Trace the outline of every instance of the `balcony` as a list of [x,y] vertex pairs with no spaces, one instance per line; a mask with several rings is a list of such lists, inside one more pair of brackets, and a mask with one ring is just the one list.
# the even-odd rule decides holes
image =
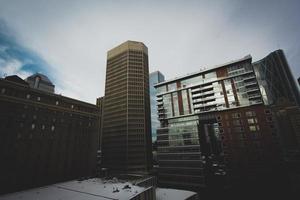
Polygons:
[[160,101],[164,98],[161,96],[157,96],[156,99],[158,101]]
[[213,102],[209,102],[204,104],[194,104],[194,108],[198,108],[209,107],[217,105],[217,102],[215,101],[211,101]]
[[163,101],[157,101],[157,105],[163,105]]
[[246,81],[249,80],[257,78],[253,75],[245,77],[243,77],[244,82],[246,79]]
[[162,106],[158,106],[157,109],[159,111],[163,111],[164,109],[164,107]]
[[261,95],[259,94],[254,94],[252,95],[248,95],[249,100],[252,99],[261,98]]
[[217,98],[213,96],[208,96],[210,97],[206,97],[199,99],[197,99],[193,100],[193,104],[203,103],[208,102],[212,102],[209,100],[214,100]]
[[213,90],[209,91],[200,93],[192,94],[192,98],[200,97],[201,98],[203,96],[207,95],[211,95],[215,93],[215,91]]
[[251,81],[247,82],[244,82],[244,83],[246,87],[249,86],[256,85],[258,83],[255,81]]
[[203,87],[199,86],[196,87],[191,89],[192,94],[193,93],[205,90],[210,89],[214,88],[213,87],[213,86],[211,83],[210,85],[204,86]]

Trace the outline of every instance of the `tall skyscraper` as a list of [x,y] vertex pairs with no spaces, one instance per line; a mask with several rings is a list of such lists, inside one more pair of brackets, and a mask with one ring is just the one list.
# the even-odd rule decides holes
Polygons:
[[109,172],[115,173],[124,172],[145,172],[149,170],[151,166],[151,133],[150,110],[149,85],[148,50],[144,43],[133,41],[127,41],[107,52],[107,61],[105,95],[103,109],[102,151],[103,153],[103,166],[108,168]]
[[165,78],[163,74],[159,71],[155,71],[155,72],[150,73],[149,77],[150,83],[150,97],[151,115],[151,124],[152,138],[152,142],[156,141],[157,134],[156,133],[157,128],[159,128],[160,124],[158,118],[156,98],[156,90],[154,86],[156,84],[165,81]]

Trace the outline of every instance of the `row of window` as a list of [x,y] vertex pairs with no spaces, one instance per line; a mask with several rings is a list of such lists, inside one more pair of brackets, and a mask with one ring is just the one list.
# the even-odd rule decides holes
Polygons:
[[[78,105],[70,104],[66,104],[63,100],[63,102],[58,101],[60,100],[55,100],[53,101],[52,99],[52,103],[57,106],[70,107],[68,108],[84,111],[94,112],[97,110],[92,110],[88,108],[79,106]],[[41,102],[42,102],[42,97],[29,94],[26,94],[25,97],[28,100],[32,100],[36,99],[36,101]],[[1,90],[1,94],[5,94],[7,92],[6,88],[2,88]],[[49,97],[45,98],[47,103],[49,102],[49,98],[47,98]]]

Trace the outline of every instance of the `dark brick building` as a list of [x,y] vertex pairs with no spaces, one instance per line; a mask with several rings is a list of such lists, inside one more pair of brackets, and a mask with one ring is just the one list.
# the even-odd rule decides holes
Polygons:
[[16,76],[11,76],[4,79],[0,79],[0,163],[0,193],[5,193],[54,183],[93,175],[95,173],[96,161],[96,153],[99,140],[99,108],[94,105],[59,95],[31,88],[25,81]]

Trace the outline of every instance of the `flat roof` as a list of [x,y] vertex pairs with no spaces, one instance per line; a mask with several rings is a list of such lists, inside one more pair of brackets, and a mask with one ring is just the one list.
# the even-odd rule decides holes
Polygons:
[[142,51],[147,54],[148,54],[148,49],[146,45],[142,42],[129,40],[127,41],[122,43],[115,47],[111,49],[107,52],[107,59],[109,59],[120,54],[120,53],[124,52],[128,50],[135,50]]
[[253,57],[249,54],[242,58],[218,65],[213,66],[209,68],[206,68],[197,72],[191,73],[181,76],[161,82],[153,86],[155,87],[176,81],[178,80],[185,79],[201,74],[202,74],[209,71],[214,70],[218,68],[224,67],[235,63],[242,62],[247,60],[251,60],[252,58]]
[[147,189],[142,187],[136,186],[129,182],[116,179],[105,180],[98,178],[94,178],[81,181],[71,181],[60,183],[38,188],[23,191],[4,195],[0,196],[0,200],[31,200],[35,199],[52,200],[83,200],[81,199],[90,200],[122,200],[129,199],[142,192]]
[[70,101],[75,102],[73,103],[84,104],[86,106],[93,107],[97,107],[96,104],[94,104],[77,99],[62,95],[63,94],[52,93],[41,90],[34,88],[29,87],[29,86],[18,83],[14,81],[7,80],[3,78],[0,78],[0,81],[4,81],[2,82],[12,84],[20,88],[22,88],[33,92],[50,96],[59,98],[63,98],[65,100],[70,102],[71,103]]
[[191,191],[181,190],[173,189],[161,188],[157,188],[156,191],[156,200],[184,200],[196,195],[198,194],[196,193]]

